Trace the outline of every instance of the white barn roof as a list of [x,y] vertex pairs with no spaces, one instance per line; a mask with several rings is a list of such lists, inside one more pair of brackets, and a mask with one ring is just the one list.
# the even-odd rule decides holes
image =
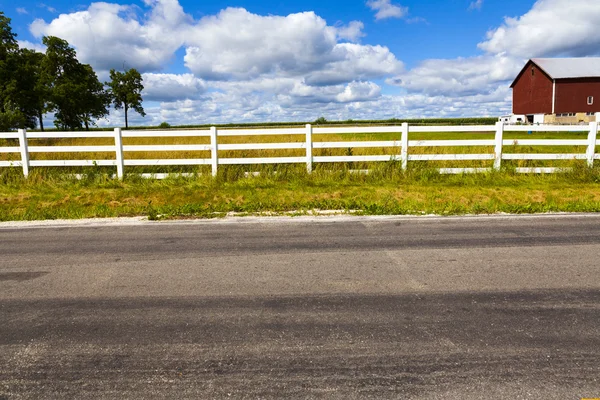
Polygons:
[[600,57],[584,57],[580,58],[537,58],[530,60],[536,64],[553,79],[581,78],[600,77]]

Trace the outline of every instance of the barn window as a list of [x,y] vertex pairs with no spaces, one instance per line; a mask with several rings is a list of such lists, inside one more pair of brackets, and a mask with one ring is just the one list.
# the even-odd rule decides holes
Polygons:
[[535,70],[532,66],[531,71],[531,75],[534,76],[535,74]]
[[593,105],[594,98],[592,97],[594,96],[588,96],[587,100],[587,104],[589,105]]

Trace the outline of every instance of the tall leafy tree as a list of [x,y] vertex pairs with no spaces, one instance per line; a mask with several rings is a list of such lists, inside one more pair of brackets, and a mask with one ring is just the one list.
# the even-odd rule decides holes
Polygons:
[[43,69],[44,54],[27,49],[20,49],[18,53],[12,58],[14,61],[12,66],[14,73],[13,78],[8,88],[8,97],[14,101],[18,106],[26,122],[25,127],[35,127],[36,119],[38,122],[42,131],[44,130],[43,121],[43,116],[47,109],[47,104],[50,94],[50,89],[46,78]]
[[77,59],[75,50],[64,40],[56,37],[49,36],[43,38],[43,42],[47,47],[44,63],[43,73],[50,84],[51,93],[50,98],[51,107],[55,112],[55,125],[60,129],[74,130],[84,127],[89,130],[89,125],[94,123],[94,119],[102,118],[108,114],[109,96],[90,65],[80,63]]
[[15,75],[14,72],[15,56],[18,52],[18,46],[15,34],[10,25],[11,19],[5,16],[4,12],[0,11],[0,131],[9,130],[23,125],[23,117],[19,109],[18,104],[9,96]]
[[0,10],[0,61],[4,61],[10,53],[15,53],[18,49],[18,44],[16,38],[16,34],[12,30],[10,25],[11,19],[5,16],[4,12]]
[[141,93],[143,89],[142,78],[141,74],[135,69],[130,69],[124,72],[122,72],[110,69],[110,77],[111,81],[106,83],[109,87],[111,99],[115,109],[124,109],[125,117],[125,128],[128,128],[128,111],[132,109],[139,113],[142,117],[146,115],[142,106],[142,98]]
[[89,125],[95,125],[95,120],[102,118],[108,114],[108,108],[110,104],[110,94],[104,89],[104,85],[99,81],[96,74],[90,65],[83,65],[80,74],[80,86],[79,90],[81,113],[82,119],[86,129],[89,130]]

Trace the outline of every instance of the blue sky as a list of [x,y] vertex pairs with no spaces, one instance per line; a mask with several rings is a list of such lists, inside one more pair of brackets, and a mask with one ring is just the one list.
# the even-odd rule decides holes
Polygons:
[[[75,47],[81,61],[92,65],[103,80],[110,68],[135,67],[144,73],[146,118],[134,116],[133,123],[152,124],[166,121],[173,124],[222,122],[312,120],[320,116],[330,119],[358,119],[500,115],[510,111],[510,81],[529,57],[600,56],[600,2],[596,0],[432,0],[428,1],[404,0],[313,1],[293,2],[261,0],[195,2],[184,0],[109,1],[104,3],[81,3],[75,6],[66,1],[43,2],[24,0],[2,8],[9,17],[22,46],[42,50],[41,37],[47,34],[62,37]],[[107,120],[99,121],[99,125],[116,125],[122,116],[114,110]]]

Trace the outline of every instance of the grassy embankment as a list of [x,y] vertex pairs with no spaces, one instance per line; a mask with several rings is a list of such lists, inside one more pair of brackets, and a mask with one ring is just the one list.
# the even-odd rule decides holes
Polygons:
[[[150,217],[219,217],[229,212],[246,213],[284,213],[303,214],[318,210],[339,210],[361,214],[473,214],[507,212],[516,213],[559,211],[600,212],[600,168],[588,169],[583,161],[505,161],[503,171],[476,175],[442,176],[433,169],[439,167],[490,167],[491,161],[472,162],[410,162],[408,172],[402,172],[398,162],[376,163],[348,163],[316,165],[313,174],[306,174],[304,165],[264,166],[221,166],[218,178],[210,178],[208,167],[126,168],[129,174],[123,182],[108,178],[106,173],[114,173],[114,168],[34,168],[29,179],[22,179],[18,168],[0,168],[0,220],[23,220],[146,215]],[[511,170],[518,166],[550,166],[574,167],[572,172],[550,175],[515,175]],[[399,140],[397,133],[371,135],[317,135],[314,140],[325,141],[370,140]],[[303,156],[304,150],[220,152],[220,157]],[[584,153],[585,147],[549,147],[512,146],[504,152],[550,153],[555,152]],[[392,154],[393,149],[315,149],[315,155]],[[164,158],[209,157],[208,152],[189,152],[153,153],[145,152],[125,155],[130,158]],[[141,179],[132,174],[138,172],[194,172],[200,174],[190,178],[173,177],[162,181]],[[303,136],[222,138],[221,143],[303,141]],[[207,143],[207,138],[147,139],[127,139],[124,144]],[[411,134],[411,140],[428,139],[493,138],[493,134],[425,134]],[[586,132],[568,134],[562,133],[506,134],[506,138],[586,138]],[[83,158],[93,159],[112,158],[112,154],[54,154],[32,154],[32,158],[72,159]],[[492,147],[466,148],[443,148],[443,153],[492,153]],[[60,144],[112,144],[111,139],[61,139]],[[64,177],[66,171],[87,173],[87,178],[79,180]],[[441,148],[412,148],[410,153],[440,153]],[[368,175],[349,173],[350,169],[371,169]],[[244,177],[244,171],[261,171],[258,177]],[[38,141],[47,144],[50,140]]]

